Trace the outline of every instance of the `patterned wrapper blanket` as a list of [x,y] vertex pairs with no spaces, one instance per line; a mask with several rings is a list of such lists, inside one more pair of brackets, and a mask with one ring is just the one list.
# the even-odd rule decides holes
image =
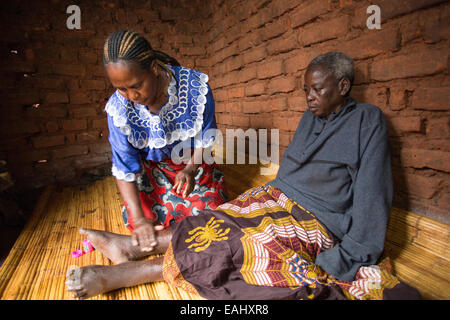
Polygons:
[[194,294],[198,294],[208,299],[384,299],[388,298],[399,299],[419,297],[416,290],[399,281],[392,273],[389,260],[385,259],[377,265],[361,267],[353,282],[341,281],[331,276],[314,264],[315,258],[319,253],[334,246],[339,240],[309,212],[291,200],[278,189],[270,186],[264,186],[251,189],[241,195],[237,199],[221,205],[216,210],[203,210],[198,216],[186,218],[173,226],[173,238],[164,260],[164,277],[167,282]]
[[[215,209],[226,200],[226,194],[223,174],[218,168],[216,164],[209,165],[204,163],[197,170],[195,177],[195,187],[191,194],[185,198],[178,194],[172,189],[177,173],[182,170],[185,166],[184,164],[175,164],[171,159],[159,162],[147,161],[143,163],[143,170],[137,180],[137,186],[142,207],[145,217],[167,227],[189,216],[197,215],[203,209]],[[122,208],[122,215],[125,225],[130,231],[134,231],[134,223],[125,202]]]

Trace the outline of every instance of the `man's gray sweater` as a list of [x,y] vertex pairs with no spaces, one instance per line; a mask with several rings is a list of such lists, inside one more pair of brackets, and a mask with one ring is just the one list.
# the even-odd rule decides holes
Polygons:
[[304,113],[291,143],[283,155],[282,162],[276,179],[267,184],[281,189],[287,196],[312,213],[341,241],[332,248],[321,253],[317,256],[315,263],[338,279],[352,281],[361,266],[375,264],[383,250],[387,224],[391,208],[392,196],[391,154],[388,139],[388,132],[385,118],[381,110],[376,106],[357,103],[350,96],[346,101],[346,105],[336,113],[331,113],[327,120],[315,116],[308,110]]

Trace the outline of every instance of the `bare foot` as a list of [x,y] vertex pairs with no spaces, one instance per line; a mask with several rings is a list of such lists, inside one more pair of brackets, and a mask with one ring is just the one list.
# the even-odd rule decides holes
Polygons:
[[146,261],[140,261],[126,262],[118,265],[108,266],[94,265],[68,270],[66,274],[66,282],[67,290],[73,292],[72,296],[75,298],[85,299],[103,293],[125,287],[129,287],[145,283],[163,280],[162,271],[163,258],[159,257]]
[[117,234],[104,231],[89,229],[80,228],[79,230],[80,234],[86,235],[87,237],[94,247],[107,257],[114,263],[117,264],[138,259],[156,253],[154,252],[143,252],[137,247],[132,245],[130,236]]
[[65,282],[68,291],[73,291],[72,297],[77,298],[84,299],[106,292],[116,289],[112,286],[108,285],[108,281],[112,280],[108,275],[108,266],[94,265],[96,266],[90,266],[69,270],[66,274],[67,281]]

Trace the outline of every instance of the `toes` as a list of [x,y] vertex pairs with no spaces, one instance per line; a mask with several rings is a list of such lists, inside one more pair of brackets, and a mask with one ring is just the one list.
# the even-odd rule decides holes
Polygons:
[[79,289],[81,290],[77,290],[73,291],[72,297],[75,298],[79,298],[83,299],[82,298],[87,296],[87,291],[84,289]]

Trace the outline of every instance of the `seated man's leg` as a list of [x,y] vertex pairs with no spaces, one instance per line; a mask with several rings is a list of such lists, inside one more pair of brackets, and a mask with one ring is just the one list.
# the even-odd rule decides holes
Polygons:
[[145,283],[163,280],[162,271],[164,257],[160,257],[145,261],[129,261],[153,254],[158,254],[165,253],[170,243],[172,235],[171,228],[167,228],[161,231],[156,232],[157,240],[158,244],[153,252],[142,252],[139,247],[131,245],[131,236],[116,234],[104,231],[85,229],[81,228],[80,233],[86,235],[96,249],[100,251],[114,262],[119,264],[112,266],[93,265],[69,270],[66,275],[67,281],[66,280],[67,289],[73,292],[73,296],[84,299],[103,293],[124,287],[128,287]]
[[72,291],[75,298],[85,299],[106,292],[125,287],[129,287],[141,284],[163,280],[162,271],[163,261],[164,257],[159,257],[145,261],[131,261],[112,266],[91,265],[86,267],[69,270],[66,275],[67,279],[66,283],[68,291]]
[[171,236],[171,228],[156,232],[158,244],[152,252],[142,252],[139,246],[134,246],[131,241],[131,236],[116,234],[110,232],[97,230],[80,228],[79,232],[87,237],[94,247],[116,264],[139,259],[154,254],[160,254],[165,253],[170,242]]

